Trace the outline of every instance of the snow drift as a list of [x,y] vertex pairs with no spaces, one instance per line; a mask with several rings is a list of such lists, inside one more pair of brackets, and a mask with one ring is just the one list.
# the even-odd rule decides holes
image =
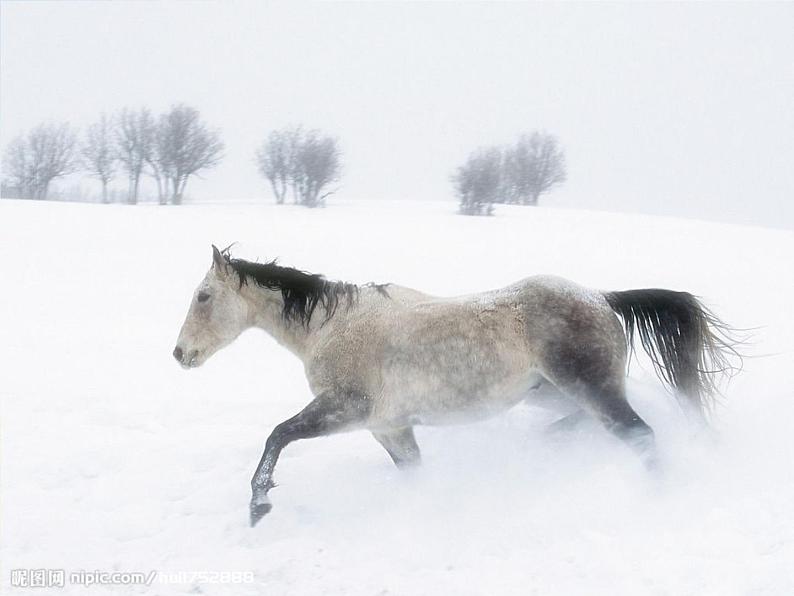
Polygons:
[[[171,208],[80,205],[3,201],[0,205],[2,418],[2,586],[7,593],[12,568],[160,572],[154,586],[116,588],[119,592],[170,594],[660,594],[768,595],[794,593],[794,461],[792,371],[794,234],[786,232],[683,220],[599,213],[501,207],[494,218],[458,217],[449,203],[353,202],[313,211],[286,206],[224,205]],[[569,436],[546,436],[549,413],[523,405],[488,422],[458,427],[416,429],[425,465],[408,475],[397,471],[379,445],[365,432],[296,443],[285,450],[277,472],[273,512],[253,530],[248,527],[249,480],[270,429],[311,399],[298,362],[263,333],[249,332],[199,370],[183,372],[169,356],[192,292],[210,264],[210,243],[224,245],[238,240],[237,254],[250,258],[280,258],[283,263],[351,282],[392,281],[441,295],[482,291],[537,273],[554,273],[603,290],[660,287],[692,291],[735,327],[758,327],[744,371],[728,388],[713,437],[692,437],[674,400],[667,395],[647,363],[634,361],[629,382],[629,399],[657,433],[665,464],[662,478],[650,478],[630,451],[593,424]],[[250,572],[253,581],[240,584],[198,581],[193,572]],[[58,594],[84,593],[85,587],[67,584]]]

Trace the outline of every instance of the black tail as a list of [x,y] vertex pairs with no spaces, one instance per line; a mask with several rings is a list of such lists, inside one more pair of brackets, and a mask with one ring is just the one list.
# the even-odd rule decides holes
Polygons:
[[733,330],[721,321],[692,294],[660,289],[644,289],[603,293],[611,308],[623,319],[630,353],[634,353],[634,336],[635,330],[659,377],[672,388],[682,402],[704,418],[712,411],[715,399],[719,395],[718,386],[721,380],[731,377],[741,369],[742,358],[736,348],[739,342],[732,337]]

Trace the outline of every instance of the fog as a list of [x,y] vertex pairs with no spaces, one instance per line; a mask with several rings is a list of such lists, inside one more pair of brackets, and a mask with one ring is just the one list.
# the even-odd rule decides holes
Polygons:
[[253,164],[253,150],[269,129],[302,122],[338,135],[346,157],[340,197],[454,201],[448,176],[475,146],[512,141],[520,132],[543,128],[559,137],[568,156],[569,181],[542,201],[545,205],[674,215],[794,228],[794,4],[576,4],[330,3],[296,4],[228,3],[2,3],[0,138],[1,144],[42,120],[68,120],[81,127],[104,111],[145,104],[159,111],[178,101],[196,106],[210,124],[221,129],[227,148],[224,163],[187,188],[194,200],[273,199]]

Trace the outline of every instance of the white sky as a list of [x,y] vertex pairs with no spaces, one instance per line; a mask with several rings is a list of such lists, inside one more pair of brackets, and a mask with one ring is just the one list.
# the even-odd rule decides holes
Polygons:
[[452,199],[448,178],[454,168],[476,145],[511,141],[519,132],[542,128],[559,135],[569,157],[569,183],[543,201],[546,205],[660,213],[794,227],[794,3],[694,4],[625,4],[291,3],[1,2],[0,134],[2,142],[44,119],[64,119],[83,126],[102,111],[145,104],[159,111],[176,102],[189,102],[222,131],[227,147],[224,165],[188,186],[188,194],[203,199],[271,197],[252,164],[252,152],[267,130],[294,122],[319,127],[340,136],[346,158],[341,197]]

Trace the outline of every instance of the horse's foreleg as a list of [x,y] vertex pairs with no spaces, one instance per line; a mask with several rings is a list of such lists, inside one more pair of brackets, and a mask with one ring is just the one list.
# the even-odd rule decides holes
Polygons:
[[373,432],[374,437],[387,451],[397,467],[402,469],[414,466],[419,464],[421,460],[421,456],[420,451],[414,436],[413,428],[411,426],[387,432]]
[[267,439],[264,451],[251,482],[252,490],[252,497],[250,505],[250,522],[252,527],[273,507],[266,493],[274,486],[272,478],[275,466],[282,449],[292,442],[297,440],[317,437],[362,427],[369,415],[371,408],[371,403],[368,397],[353,392],[325,392],[317,397],[299,413],[291,418],[277,425]]

